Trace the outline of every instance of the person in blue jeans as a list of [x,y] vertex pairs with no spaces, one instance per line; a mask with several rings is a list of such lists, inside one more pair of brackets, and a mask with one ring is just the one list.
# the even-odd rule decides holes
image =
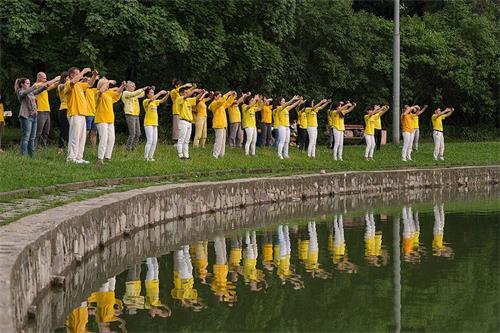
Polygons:
[[20,107],[19,118],[22,132],[20,146],[20,151],[22,155],[28,154],[32,158],[35,152],[35,140],[37,128],[37,105],[35,96],[47,89],[48,86],[53,84],[59,80],[59,76],[50,81],[39,84],[39,85],[30,87],[30,80],[26,78],[22,78],[16,79],[14,90],[21,105]]

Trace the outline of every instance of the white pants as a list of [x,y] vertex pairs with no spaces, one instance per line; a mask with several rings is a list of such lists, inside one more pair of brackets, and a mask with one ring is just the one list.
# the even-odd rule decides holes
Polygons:
[[216,264],[226,264],[227,262],[227,252],[225,238],[222,236],[216,236],[214,240],[214,246],[216,257]]
[[313,127],[309,126],[307,128],[308,138],[309,136],[308,153],[308,157],[315,157],[316,144],[317,140],[317,127]]
[[405,160],[411,160],[411,156],[413,141],[413,132],[402,132],[403,140],[402,159]]
[[257,129],[254,127],[250,128],[245,128],[246,137],[245,148],[245,154],[248,155],[255,155],[256,142],[257,138]]
[[83,159],[83,156],[85,145],[87,133],[86,132],[86,120],[85,116],[76,115],[69,117],[69,130],[68,157],[67,155],[68,160],[79,160]]
[[159,265],[156,257],[149,257],[147,258],[146,259],[147,268],[146,279],[148,281],[153,280],[157,280],[159,277]]
[[372,158],[373,156],[375,145],[375,140],[374,135],[364,134],[366,145],[365,154],[365,158]]
[[178,156],[188,158],[189,156],[189,143],[191,135],[192,129],[192,123],[181,119],[178,123],[178,137],[177,148]]
[[413,148],[416,150],[418,150],[419,138],[419,128],[415,128],[413,132]]
[[113,151],[115,140],[115,131],[114,124],[110,123],[98,123],[96,125],[99,137],[98,152],[98,159],[101,160],[105,157],[105,158],[110,159]]
[[288,157],[288,153],[290,137],[290,128],[287,126],[280,126],[282,125],[278,126],[279,135],[278,148],[278,156],[281,157]]
[[334,160],[338,159],[342,160],[343,147],[344,141],[344,131],[337,130],[336,128],[333,128],[334,141],[333,156]]
[[438,159],[438,157],[443,158],[444,156],[444,139],[443,132],[439,131],[433,131],[433,137],[435,146],[434,149],[434,154],[433,152],[434,159]]
[[225,153],[226,137],[227,136],[226,132],[226,128],[216,128],[215,131],[215,139],[213,151],[213,155],[215,158],[222,157],[223,157]]
[[151,159],[153,158],[157,143],[158,135],[158,126],[153,126],[149,125],[144,127],[147,141],[145,147],[144,158],[147,159]]

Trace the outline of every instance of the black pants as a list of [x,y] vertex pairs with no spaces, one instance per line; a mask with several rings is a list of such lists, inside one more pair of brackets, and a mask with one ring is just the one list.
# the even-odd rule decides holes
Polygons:
[[308,136],[307,129],[304,129],[299,127],[298,129],[298,133],[297,144],[300,150],[304,150],[308,145]]
[[58,110],[59,135],[59,137],[58,144],[59,148],[63,148],[67,147],[68,143],[69,131],[69,122],[67,116],[67,111],[66,109]]
[[376,146],[376,150],[380,150],[381,143],[381,139],[382,135],[381,134],[382,130],[380,129],[375,129],[374,132]]
[[262,123],[260,124],[261,130],[260,137],[258,141],[258,145],[261,146],[270,146],[272,143],[272,124]]

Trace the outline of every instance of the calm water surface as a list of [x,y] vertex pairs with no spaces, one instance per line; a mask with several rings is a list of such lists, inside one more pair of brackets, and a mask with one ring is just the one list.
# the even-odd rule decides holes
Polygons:
[[65,320],[53,326],[57,332],[100,332],[259,331],[297,331],[382,332],[398,330],[407,331],[499,331],[499,199],[496,195],[492,198],[453,202],[429,202],[391,206],[375,205],[369,208],[332,210],[276,223],[272,220],[259,227],[238,229],[214,234],[186,244],[177,244],[174,250],[159,256],[145,257],[121,269],[122,273],[102,277],[96,287],[76,302],[77,306],[64,315]]

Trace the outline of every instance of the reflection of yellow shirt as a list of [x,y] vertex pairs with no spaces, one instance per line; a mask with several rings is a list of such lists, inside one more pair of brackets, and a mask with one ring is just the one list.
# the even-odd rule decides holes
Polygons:
[[193,288],[194,286],[194,282],[193,278],[181,279],[179,271],[174,271],[174,289],[171,290],[171,295],[173,299],[182,300],[188,300],[195,301],[198,299],[198,295],[197,290]]
[[366,257],[375,256],[376,251],[375,250],[376,244],[375,237],[369,237],[371,238],[365,239],[365,255]]
[[278,274],[283,277],[287,277],[287,276],[291,275],[290,264],[290,255],[286,255],[285,257],[280,259],[279,261],[278,268]]
[[409,254],[412,252],[413,248],[413,240],[411,236],[407,238],[403,238],[403,253],[405,254]]
[[139,280],[135,280],[133,281],[128,281],[126,282],[126,286],[125,295],[123,296],[123,300],[124,304],[128,305],[132,305],[136,308],[144,308],[145,301],[143,296],[141,296],[141,281]]
[[308,252],[309,240],[299,240],[299,260],[306,260],[308,256]]
[[446,118],[446,116],[444,115],[439,115],[433,114],[435,115],[432,115],[431,119],[433,127],[433,130],[440,131],[442,132],[443,130],[442,120]]
[[445,247],[443,243],[444,234],[435,234],[434,236],[432,245],[434,249],[442,249]]
[[106,291],[104,292],[100,291],[96,292],[97,306],[96,318],[99,323],[105,323],[112,322],[118,320],[118,317],[115,316],[115,310],[114,308],[115,304],[122,304],[119,300],[115,299],[115,291]]
[[143,100],[143,106],[145,110],[144,126],[158,126],[158,116],[157,109],[160,104],[160,100],[156,100],[152,101],[148,99],[144,99],[146,100]]
[[68,318],[66,325],[68,329],[71,333],[84,333],[88,332],[87,328],[88,318],[88,307],[79,307],[74,309],[73,309]]
[[153,279],[151,280],[146,280],[145,283],[146,292],[145,309],[149,309],[153,307],[158,307],[162,305],[162,304],[159,297],[159,280],[157,279]]
[[228,265],[220,264],[213,264],[213,270],[214,278],[210,285],[211,285],[211,290],[217,295],[223,296],[223,301],[230,301],[230,298],[234,297],[236,293],[234,289],[235,289],[234,285],[231,282],[227,281],[228,269]]
[[268,243],[267,243],[263,245],[263,261],[266,262],[271,262],[273,259],[273,253],[272,244]]
[[376,257],[381,255],[382,243],[382,233],[380,232],[376,232],[375,239],[375,247],[374,249]]
[[3,122],[4,122],[4,107],[3,103],[0,102],[0,123]]
[[240,264],[242,257],[242,249],[240,248],[231,248],[230,253],[229,262],[232,267],[238,267]]
[[308,255],[306,262],[306,270],[314,270],[319,268],[318,257],[319,254],[318,251],[310,251],[309,250]]
[[257,271],[256,264],[257,260],[253,259],[245,258],[243,261],[243,274],[246,281],[257,281],[258,279],[258,269]]

